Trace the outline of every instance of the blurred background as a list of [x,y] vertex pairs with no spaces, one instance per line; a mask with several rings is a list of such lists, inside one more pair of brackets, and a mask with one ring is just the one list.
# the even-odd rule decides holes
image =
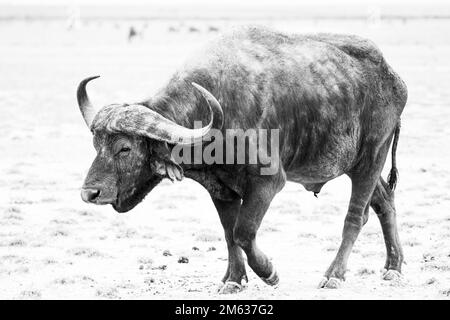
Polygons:
[[[216,298],[216,286],[225,271],[227,254],[219,219],[206,191],[190,180],[174,184],[165,181],[149,195],[144,202],[130,213],[118,215],[111,208],[85,205],[80,199],[79,188],[95,154],[91,136],[80,115],[74,92],[81,78],[98,74],[102,76],[88,87],[92,101],[99,106],[111,103],[132,102],[152,95],[185,60],[210,39],[234,26],[246,24],[259,24],[287,32],[303,33],[326,32],[357,34],[369,38],[379,46],[389,63],[408,84],[409,99],[402,118],[402,131],[397,154],[400,179],[396,194],[399,225],[406,258],[404,283],[388,284],[380,280],[380,270],[384,263],[385,251],[379,223],[373,214],[360,236],[350,259],[348,278],[342,290],[330,291],[315,289],[338,247],[351,186],[345,176],[326,184],[318,199],[298,185],[289,183],[273,202],[259,233],[260,246],[273,258],[282,280],[278,289],[268,288],[249,270],[250,284],[237,298],[447,298],[450,294],[450,150],[447,145],[450,129],[450,4],[444,0],[391,0],[367,1],[345,0],[275,1],[263,0],[183,1],[179,0],[129,1],[84,0],[74,1],[38,0],[0,0],[0,209],[0,298]],[[190,263],[177,263],[184,256]]]

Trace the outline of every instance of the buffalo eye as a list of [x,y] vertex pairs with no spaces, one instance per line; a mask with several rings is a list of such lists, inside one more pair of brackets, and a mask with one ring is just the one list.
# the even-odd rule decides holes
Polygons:
[[126,154],[130,152],[131,150],[131,148],[127,146],[122,147],[119,151],[119,154]]

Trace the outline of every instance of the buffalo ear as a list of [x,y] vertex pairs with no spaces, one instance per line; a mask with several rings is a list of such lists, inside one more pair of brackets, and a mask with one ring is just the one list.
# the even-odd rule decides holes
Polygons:
[[178,165],[173,163],[166,163],[166,168],[167,176],[168,176],[170,180],[174,181],[175,180],[181,181],[183,178],[183,172],[182,168]]
[[184,175],[183,170],[174,160],[168,147],[167,143],[158,143],[154,148],[154,155],[156,158],[152,164],[152,168],[155,173],[164,177],[168,177],[172,181],[176,180],[181,181]]

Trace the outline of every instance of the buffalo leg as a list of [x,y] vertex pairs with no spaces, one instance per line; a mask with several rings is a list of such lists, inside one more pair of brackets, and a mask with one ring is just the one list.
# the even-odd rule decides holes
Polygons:
[[400,276],[403,259],[403,255],[398,233],[396,219],[396,213],[394,201],[394,192],[384,180],[380,177],[374,192],[372,196],[370,204],[378,216],[382,228],[387,252],[385,267],[386,272],[383,276],[385,280],[391,280]]
[[347,262],[353,246],[362,228],[367,221],[368,217],[368,207],[374,191],[379,180],[380,174],[384,165],[391,139],[388,139],[378,150],[373,156],[374,161],[369,164],[361,164],[349,173],[352,183],[352,188],[351,197],[347,214],[345,219],[341,244],[335,258],[326,272],[323,280],[319,283],[319,288],[336,288],[340,286],[341,282],[345,280],[345,275],[347,266]]
[[274,196],[281,188],[285,181],[278,182],[274,179],[256,177],[249,182],[247,190],[244,196],[242,206],[234,228],[233,236],[236,243],[243,249],[246,254],[248,263],[254,272],[267,284],[272,285],[276,285],[279,280],[277,273],[269,259],[258,247],[256,243],[256,233],[269,206]]
[[352,193],[347,215],[346,215],[342,237],[342,242],[335,258],[326,272],[323,279],[319,285],[320,288],[338,288],[343,280],[345,280],[345,273],[346,271],[348,258],[351,252],[353,245],[363,226],[368,221],[368,204],[376,183],[376,178],[370,179],[352,179]]
[[353,246],[363,226],[367,222],[368,216],[368,207],[374,191],[377,185],[383,167],[386,159],[392,136],[387,139],[373,155],[374,162],[368,163],[362,163],[357,167],[355,167],[349,175],[352,182],[352,188],[351,197],[347,214],[345,219],[341,244],[335,258],[326,272],[323,280],[319,283],[319,288],[336,288],[340,286],[341,282],[345,280],[345,274],[347,266],[347,262]]
[[233,239],[233,228],[235,224],[237,215],[239,214],[241,203],[241,199],[237,197],[237,198],[231,201],[225,201],[213,198],[213,202],[219,214],[222,225],[224,229],[228,252],[228,265],[226,273],[222,280],[225,285],[218,291],[223,294],[239,292],[242,288],[242,280],[248,281],[246,273],[245,264],[241,248],[237,245]]

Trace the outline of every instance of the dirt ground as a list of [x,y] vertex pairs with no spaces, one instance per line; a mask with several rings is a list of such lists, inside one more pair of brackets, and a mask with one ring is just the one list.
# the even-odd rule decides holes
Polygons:
[[[270,21],[261,23],[292,32],[330,31],[360,34],[374,40],[383,51],[388,61],[409,86],[409,100],[402,118],[402,128],[397,155],[400,178],[396,194],[399,228],[406,259],[403,281],[391,283],[381,280],[381,270],[384,264],[385,248],[378,220],[373,212],[359,237],[349,261],[347,280],[340,290],[317,290],[316,286],[337,251],[350,192],[349,178],[341,177],[327,184],[317,199],[300,185],[288,183],[272,203],[259,232],[260,247],[272,258],[280,274],[281,282],[277,288],[268,287],[248,268],[249,282],[245,290],[233,297],[217,295],[216,290],[226,268],[227,251],[220,222],[207,192],[194,182],[186,180],[179,183],[164,182],[147,196],[144,202],[129,213],[119,215],[110,207],[99,207],[82,203],[79,188],[94,156],[92,138],[81,117],[75,99],[76,85],[85,76],[101,74],[102,78],[89,85],[91,99],[99,105],[117,102],[133,102],[152,94],[195,49],[234,23],[230,21],[138,22],[133,24],[143,34],[129,43],[126,36],[131,22],[91,22],[69,32],[64,22],[32,21],[28,22],[10,21],[0,23],[0,285],[0,298],[13,299],[105,298],[110,299],[179,299],[233,298],[314,299],[448,299],[450,295],[450,89],[450,53],[449,20],[399,20],[368,24],[359,20],[311,21]],[[188,263],[177,263],[181,256],[188,257]],[[387,162],[384,177],[391,166]]]

